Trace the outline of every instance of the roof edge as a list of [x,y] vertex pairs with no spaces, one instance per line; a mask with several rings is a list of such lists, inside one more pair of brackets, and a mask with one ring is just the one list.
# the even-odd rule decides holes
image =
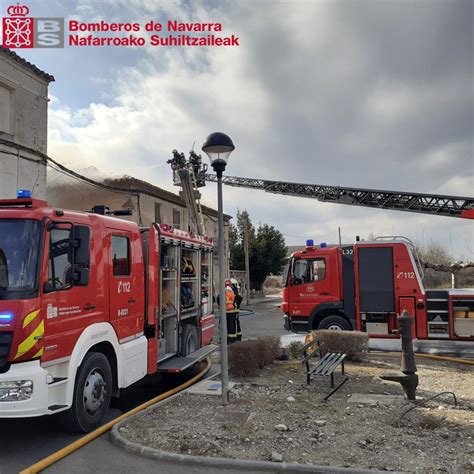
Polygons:
[[8,48],[4,48],[3,46],[0,46],[0,52],[28,70],[44,80],[49,84],[50,83],[55,81],[54,75],[51,75],[40,69],[35,65],[29,62],[25,59],[20,56],[15,52]]

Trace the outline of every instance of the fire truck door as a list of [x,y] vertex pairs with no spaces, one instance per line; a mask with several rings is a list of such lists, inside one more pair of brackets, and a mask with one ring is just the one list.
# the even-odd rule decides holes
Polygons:
[[324,255],[315,258],[298,259],[293,261],[290,277],[289,298],[290,305],[289,310],[290,316],[309,316],[314,308],[321,303],[327,302],[333,300],[328,256]]
[[120,340],[139,333],[143,331],[143,318],[144,310],[143,283],[140,277],[140,272],[143,273],[143,267],[137,261],[140,257],[140,250],[137,246],[136,235],[113,229],[110,236],[110,255],[109,275],[110,287],[110,320],[113,325]]

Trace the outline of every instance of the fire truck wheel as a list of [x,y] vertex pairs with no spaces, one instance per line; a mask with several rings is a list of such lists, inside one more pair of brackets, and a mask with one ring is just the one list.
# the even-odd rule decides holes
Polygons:
[[88,432],[98,427],[104,418],[108,409],[110,401],[112,389],[112,373],[107,357],[101,353],[96,353],[92,352],[87,354],[78,370],[74,392],[73,403],[71,407],[68,411],[64,412],[63,421],[71,430],[78,432]]
[[318,326],[318,329],[339,330],[350,330],[351,328],[349,323],[344,317],[336,315],[332,315],[324,318]]
[[199,348],[199,340],[197,328],[193,324],[188,324],[184,326],[182,336],[182,341],[180,353],[181,356],[186,356],[198,350]]

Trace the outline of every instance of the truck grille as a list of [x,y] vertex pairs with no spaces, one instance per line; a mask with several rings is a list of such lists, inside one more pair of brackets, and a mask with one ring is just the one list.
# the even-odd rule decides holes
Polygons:
[[8,368],[9,364],[7,362],[11,344],[13,337],[13,332],[0,332],[0,373],[5,372]]

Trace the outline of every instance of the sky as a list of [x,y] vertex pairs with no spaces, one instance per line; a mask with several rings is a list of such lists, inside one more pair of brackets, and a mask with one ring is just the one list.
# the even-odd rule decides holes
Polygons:
[[[102,176],[131,175],[172,191],[172,178],[167,163],[173,149],[188,152],[194,145],[199,151],[207,134],[219,130],[231,136],[236,146],[225,173],[229,175],[319,184],[470,196],[474,195],[474,96],[473,85],[474,57],[473,2],[469,0],[319,0],[315,1],[95,0],[36,0],[21,2],[28,5],[32,16],[62,16],[80,21],[137,21],[143,25],[148,21],[221,22],[224,30],[216,35],[238,35],[239,47],[97,47],[19,50],[20,54],[57,78],[50,86],[48,155],[78,171],[94,166]],[[238,209],[248,211],[253,222],[273,225],[283,233],[288,245],[300,245],[311,237],[317,242],[337,242],[337,228],[341,226],[343,243],[353,242],[356,235],[404,235],[424,245],[439,241],[457,259],[474,261],[474,224],[467,220],[322,203],[309,199],[272,195],[259,191],[225,187],[224,211],[234,216]],[[216,187],[211,182],[203,191],[203,203],[216,207]],[[0,0],[1,16],[11,2]]]

